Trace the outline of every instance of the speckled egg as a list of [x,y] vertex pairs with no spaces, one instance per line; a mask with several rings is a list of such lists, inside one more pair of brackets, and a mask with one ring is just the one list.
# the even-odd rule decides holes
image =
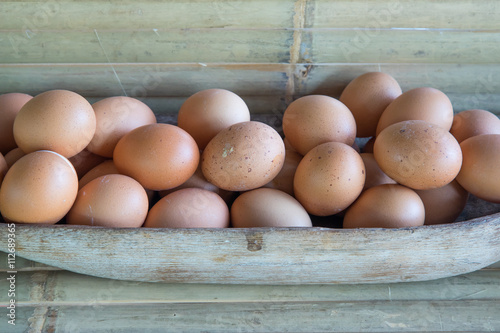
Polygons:
[[233,125],[219,132],[209,143],[203,152],[201,164],[203,174],[208,181],[220,188],[230,191],[244,191],[261,187],[276,177],[282,168],[285,157],[285,149],[283,141],[278,132],[267,124],[255,121],[249,121]]
[[24,93],[8,93],[0,95],[0,152],[5,156],[8,152],[17,147],[13,132],[13,127],[15,119],[19,111],[28,101],[32,99],[32,96]]
[[294,178],[294,191],[296,199],[304,206],[308,213],[320,216],[326,216],[335,214],[340,212],[353,203],[362,191],[364,185],[366,172],[363,161],[359,154],[351,147],[345,144],[337,142],[329,142],[317,146],[309,151],[302,159],[297,168]]

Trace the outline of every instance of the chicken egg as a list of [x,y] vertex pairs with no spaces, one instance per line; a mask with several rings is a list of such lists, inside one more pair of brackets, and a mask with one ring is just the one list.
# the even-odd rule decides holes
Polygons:
[[30,95],[22,93],[8,93],[0,95],[0,152],[5,156],[8,152],[17,147],[13,132],[14,121],[21,108],[33,97]]

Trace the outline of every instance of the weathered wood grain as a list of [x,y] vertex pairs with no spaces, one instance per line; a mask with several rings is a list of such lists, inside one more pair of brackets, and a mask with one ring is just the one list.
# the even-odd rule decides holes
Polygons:
[[[16,225],[16,252],[18,256],[79,273],[122,280],[203,283],[298,284],[395,282],[428,280],[470,272],[500,261],[500,213],[490,216],[453,224],[405,229],[360,229],[348,230],[319,228],[207,229],[116,229],[61,225],[51,226],[40,226]],[[1,244],[0,250],[7,251],[7,244]],[[1,225],[0,230],[6,234],[6,225]]]
[[[135,332],[139,331],[156,332],[353,332],[377,331],[381,332],[422,331],[437,332],[471,332],[498,331],[500,327],[500,320],[498,316],[500,305],[499,301],[472,301],[459,302],[439,301],[345,302],[314,302],[238,303],[194,304],[152,304],[104,306],[76,306],[66,305],[47,308],[46,317],[42,328],[43,332]],[[10,332],[23,332],[33,325],[32,314],[39,309],[35,307],[20,307],[18,311],[18,324]]]
[[[244,303],[257,302],[262,303],[285,302],[295,303],[300,302],[366,302],[370,301],[384,302],[412,300],[417,301],[437,301],[496,300],[500,299],[500,272],[496,270],[482,270],[467,274],[424,282],[412,282],[387,284],[271,285],[240,285],[157,283],[124,281],[100,278],[64,271],[47,272],[46,271],[18,272],[15,283],[20,287],[16,295],[16,301],[19,306],[34,306],[42,302],[54,307],[66,305],[79,306],[92,305],[101,306],[125,304],[182,303]],[[0,293],[0,307],[8,304],[9,299],[6,293]],[[1,279],[0,284],[1,290],[8,290],[8,280]],[[41,283],[47,284],[47,288],[40,288]]]
[[404,0],[384,0],[380,1],[360,0],[351,1],[347,0],[337,0],[333,2],[328,0],[313,0],[308,2],[308,15],[306,19],[307,27],[314,28],[369,28],[373,29],[384,28],[422,28],[464,30],[473,29],[498,30],[500,26],[498,19],[500,4],[494,1],[444,0],[439,1],[427,0],[420,1]]
[[270,113],[283,112],[290,101],[301,96],[309,94],[325,94],[338,98],[346,85],[355,77],[369,71],[383,71],[395,77],[405,91],[416,87],[429,86],[442,90],[450,97],[456,112],[472,108],[482,108],[500,115],[500,67],[494,64],[333,64],[193,64],[165,64],[140,63],[136,64],[76,64],[64,65],[44,64],[0,65],[0,93],[12,92],[16,91],[37,94],[50,89],[70,89],[94,100],[106,97],[126,94],[144,100],[158,114],[176,114],[184,99],[200,90],[212,88],[222,88],[232,90],[243,98],[248,104],[252,113]]

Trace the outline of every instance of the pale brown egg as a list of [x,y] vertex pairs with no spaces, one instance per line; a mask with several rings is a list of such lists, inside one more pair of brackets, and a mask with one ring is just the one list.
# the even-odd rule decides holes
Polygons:
[[423,226],[425,218],[425,210],[421,198],[412,190],[399,184],[384,184],[369,189],[363,192],[350,208],[347,211],[344,217],[343,228],[398,228]]
[[276,177],[268,183],[264,185],[264,187],[277,189],[282,191],[290,195],[294,196],[293,187],[293,182],[296,169],[302,158],[302,155],[292,150],[286,150],[284,163],[282,168]]
[[22,157],[26,155],[20,148],[14,148],[14,149],[10,151],[4,156],[6,161],[9,168],[18,160]]
[[353,116],[349,109],[341,102],[329,96],[317,95],[308,95],[300,98],[291,103],[284,112],[283,119],[283,131],[289,142],[296,151],[304,156],[311,149],[320,144],[327,142],[340,142],[352,146],[355,140],[356,134],[356,124]]
[[63,90],[51,90],[40,94],[34,97],[23,106],[16,117],[13,129],[15,139],[18,146],[26,153],[44,149],[54,151],[68,158],[77,154],[83,150],[91,140],[95,132],[96,126],[95,114],[90,103],[85,98],[74,92]]
[[30,153],[19,159],[8,171],[0,189],[0,210],[5,220],[20,223],[54,224],[63,218],[72,206],[76,198],[78,190],[78,179],[75,169],[68,159],[55,152],[43,150]]
[[436,125],[449,132],[452,125],[454,113],[450,99],[441,91],[434,88],[426,87],[422,87],[406,91],[389,104],[382,114],[377,125],[376,136],[384,129],[390,125],[403,121],[412,120],[422,120]]
[[361,153],[360,155],[362,159],[365,166],[366,175],[365,184],[364,182],[363,192],[369,188],[380,185],[385,184],[396,184],[396,182],[388,176],[381,170],[372,153]]
[[460,143],[470,137],[485,134],[500,134],[500,119],[493,113],[485,110],[477,109],[473,109],[464,111],[463,111],[455,115],[450,132],[457,140]]
[[144,227],[157,228],[222,228],[229,227],[230,219],[230,215],[228,207],[222,198],[214,192],[198,188],[185,188],[169,194],[158,201],[151,209],[145,222]]
[[450,183],[442,187],[428,190],[414,190],[420,197],[424,205],[425,211],[425,223],[423,224],[429,225],[450,223],[455,221],[464,209],[467,203],[469,193],[455,180]]
[[277,131],[268,125],[258,121],[249,121],[233,125],[219,132],[208,144],[202,155],[202,171],[207,180],[218,187],[230,191],[244,191],[261,187],[276,177],[283,165],[285,157],[285,150],[283,141]]
[[193,175],[185,182],[179,186],[172,189],[161,191],[159,193],[160,197],[164,198],[163,197],[171,193],[184,188],[199,188],[211,191],[217,194],[228,204],[232,203],[237,194],[236,192],[228,191],[219,188],[211,183],[207,181],[202,172],[200,163],[197,169]]
[[107,160],[107,158],[102,156],[97,155],[85,149],[79,153],[69,158],[69,160],[74,166],[80,180],[87,172],[88,172],[93,168],[103,162]]
[[457,175],[460,170],[462,162],[462,154],[460,146],[456,140],[449,132],[434,124],[419,120],[412,120],[396,123],[386,128],[378,135],[374,145],[374,156],[382,171],[397,182],[413,189],[425,190],[443,186],[451,182]]
[[0,95],[0,153],[6,155],[10,151],[17,147],[14,136],[13,131],[14,122],[17,115],[26,102],[33,98],[32,96],[24,93],[8,93]]
[[135,128],[145,125],[153,124],[157,122],[156,117],[152,110],[143,102],[135,98],[124,96],[116,96],[103,99],[97,102],[92,105],[96,116],[96,130],[92,139],[87,148],[92,153],[109,158],[113,157],[113,152],[116,145],[123,136]]
[[347,106],[354,116],[356,123],[356,132],[358,137],[369,137],[375,135],[378,122],[383,112],[392,101],[402,94],[401,88],[396,80],[388,74],[380,72],[368,72],[357,77],[348,84],[343,91],[339,99],[343,103]]
[[187,132],[176,126],[168,124],[159,123],[142,126],[133,130],[121,138],[115,148],[113,160],[119,172],[132,177],[141,183],[145,188],[157,191],[165,190],[179,186],[190,178],[195,172],[199,162],[199,150],[194,140]]
[[3,179],[9,168],[9,167],[2,153],[0,153],[0,186],[2,183]]
[[134,179],[124,175],[112,174],[99,177],[93,180],[80,189],[75,202],[73,206],[66,216],[66,224],[98,226],[118,228],[134,228],[142,226],[147,216],[149,205],[147,194],[143,187]]
[[356,200],[363,188],[365,180],[365,169],[362,158],[353,148],[345,144],[337,142],[330,142],[319,145],[312,149],[303,157],[296,170],[294,178],[294,192],[296,198],[310,214],[321,216],[326,216],[338,213],[346,208]]
[[116,174],[120,174],[113,161],[114,160],[107,160],[99,164],[87,172],[79,181],[79,189],[80,189],[87,184],[93,180],[97,178],[105,175]]
[[234,124],[247,121],[250,121],[250,113],[248,107],[241,97],[230,91],[222,89],[206,89],[198,92],[189,97],[182,105],[178,113],[178,126],[182,128],[192,135],[201,150],[203,150],[211,139],[220,131]]
[[463,161],[461,170],[456,179],[462,187],[469,192],[479,198],[491,202],[500,203],[500,134],[483,134],[485,135],[473,136],[463,141],[460,145],[463,155]]
[[280,190],[268,188],[261,188],[248,191],[243,193],[238,196],[231,207],[231,223],[233,227],[238,228],[269,227],[312,227],[311,219],[309,215],[302,205],[294,198],[290,195]]

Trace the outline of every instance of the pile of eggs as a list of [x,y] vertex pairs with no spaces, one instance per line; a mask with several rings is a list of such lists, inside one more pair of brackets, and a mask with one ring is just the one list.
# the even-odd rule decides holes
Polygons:
[[[470,193],[483,200],[500,203],[500,120],[494,113],[483,110],[469,110],[454,114],[451,102],[443,92],[429,87],[416,88],[403,93],[397,81],[389,75],[377,71],[358,76],[346,86],[339,99],[321,95],[311,95],[298,98],[287,106],[282,121],[284,138],[272,127],[262,122],[251,120],[248,107],[238,95],[223,89],[202,90],[188,98],[178,112],[177,125],[158,123],[154,112],[140,100],[124,96],[109,97],[92,104],[77,93],[65,90],[50,90],[35,96],[18,93],[0,95],[0,212],[5,222],[49,224],[60,223],[113,227],[194,228],[256,227],[310,227],[315,216],[341,216],[344,228],[376,227],[392,228],[454,222],[463,210]],[[368,138],[361,154],[356,138]]]

